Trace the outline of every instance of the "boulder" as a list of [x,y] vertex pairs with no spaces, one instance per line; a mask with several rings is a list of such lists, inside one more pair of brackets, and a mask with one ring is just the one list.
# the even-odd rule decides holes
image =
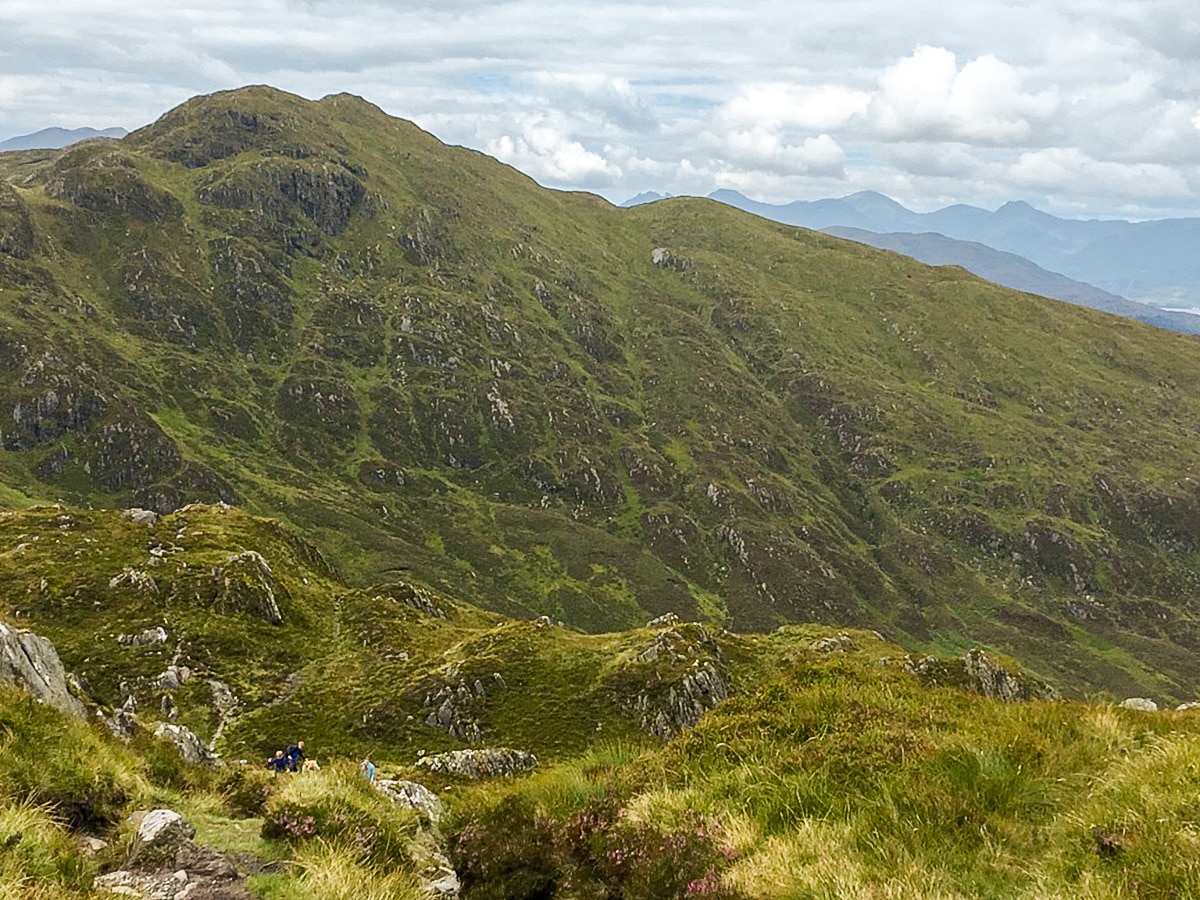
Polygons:
[[151,848],[176,850],[195,836],[195,830],[179,813],[167,808],[157,808],[143,813],[136,823],[135,848]]
[[82,719],[88,715],[84,703],[71,693],[64,668],[52,642],[29,631],[14,629],[0,622],[0,680],[17,685],[37,699],[68,714]]
[[456,775],[477,781],[487,777],[510,777],[530,771],[539,764],[535,755],[524,751],[507,748],[489,748],[452,751],[420,758],[416,764],[438,774]]
[[1141,711],[1152,712],[1158,711],[1158,705],[1152,700],[1148,698],[1127,698],[1118,705],[1122,708]]
[[1200,709],[1200,702],[1194,701],[1190,701],[1179,705],[1176,707],[1176,711],[1191,711]]
[[193,764],[211,765],[218,762],[218,757],[189,729],[185,726],[163,723],[159,723],[156,727],[154,734],[158,738],[170,741],[176,748],[184,760]]
[[424,815],[434,826],[438,825],[445,810],[444,804],[437,795],[424,786],[416,782],[401,780],[380,779],[374,782],[374,788],[395,804],[416,810]]
[[[145,646],[165,643],[169,636],[167,631],[160,625],[135,634],[119,635],[117,640],[120,645]],[[157,593],[157,588],[152,592]]]
[[139,508],[130,508],[122,511],[122,514],[136,523],[152,526],[156,523],[159,517],[157,513],[150,510]]

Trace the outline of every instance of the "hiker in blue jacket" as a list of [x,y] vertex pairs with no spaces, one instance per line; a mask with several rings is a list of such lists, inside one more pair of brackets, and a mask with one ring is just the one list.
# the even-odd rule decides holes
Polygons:
[[288,770],[292,772],[297,772],[302,764],[305,756],[304,749],[304,741],[300,740],[286,748],[285,756]]

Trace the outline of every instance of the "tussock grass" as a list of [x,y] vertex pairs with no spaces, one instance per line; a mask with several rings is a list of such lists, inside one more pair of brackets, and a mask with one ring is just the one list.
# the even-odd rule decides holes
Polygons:
[[668,831],[700,814],[731,857],[720,881],[742,896],[769,898],[888,898],[1065,897],[1116,898],[1200,896],[1200,813],[1200,719],[1177,713],[1142,714],[1103,705],[1046,702],[1006,704],[950,688],[927,689],[897,670],[845,659],[796,665],[745,696],[735,697],[707,715],[695,729],[659,749],[628,756],[597,783],[581,778],[578,763],[563,764],[519,783],[482,788],[457,809],[459,830],[475,821],[510,830],[517,843],[532,837],[532,830],[504,813],[537,812],[545,835],[602,796],[619,798],[626,822]]
[[19,803],[30,802],[46,807],[57,819],[78,830],[104,830],[120,818],[129,802],[149,789],[142,763],[134,753],[104,733],[36,702],[21,690],[0,684],[0,797]]
[[62,896],[89,887],[92,876],[92,867],[61,823],[53,817],[47,808],[28,801],[0,803],[0,896],[3,900]]
[[373,867],[362,864],[346,851],[322,842],[315,843],[298,851],[296,859],[297,874],[256,876],[248,881],[260,900],[427,900],[429,893],[417,882],[412,874],[402,871],[382,872]]

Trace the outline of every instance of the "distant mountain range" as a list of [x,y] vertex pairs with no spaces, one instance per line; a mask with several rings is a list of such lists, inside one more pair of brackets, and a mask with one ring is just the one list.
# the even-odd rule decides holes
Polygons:
[[1179,332],[1200,334],[1200,315],[1167,310],[1130,300],[1048,270],[1019,255],[998,250],[977,242],[955,240],[939,234],[879,233],[856,228],[834,226],[824,229],[826,233],[906,255],[929,265],[956,265],[997,284],[1123,316]]
[[109,138],[122,138],[128,133],[125,129],[117,127],[100,130],[89,128],[66,129],[57,127],[51,127],[29,134],[12,137],[0,143],[0,152],[37,149],[60,149],[87,139],[100,137]]
[[[1025,258],[1044,269],[1096,287],[1110,294],[1160,307],[1200,307],[1200,219],[1190,218],[1135,222],[1120,220],[1074,220],[1057,218],[1020,201],[1008,202],[994,212],[968,205],[954,205],[929,213],[917,213],[877,192],[861,192],[842,198],[774,205],[751,200],[736,191],[721,190],[709,195],[713,199],[775,221],[821,230],[851,228],[879,234],[904,233],[915,235],[935,234],[958,241],[971,242]],[[996,277],[974,269],[967,261],[979,256],[978,248],[962,247],[963,258],[946,259],[988,278]],[[1008,281],[999,282],[1010,286],[1029,289]],[[947,245],[940,249],[948,253],[953,249]]]

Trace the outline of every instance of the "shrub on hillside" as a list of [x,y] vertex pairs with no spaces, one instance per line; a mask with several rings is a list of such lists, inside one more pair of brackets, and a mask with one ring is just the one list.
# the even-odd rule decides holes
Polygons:
[[238,817],[258,817],[264,815],[267,803],[275,792],[279,782],[270,772],[258,767],[247,765],[236,765],[225,768],[217,787],[231,815]]
[[733,899],[741,895],[722,881],[721,874],[735,854],[723,844],[713,825],[697,812],[689,813],[680,827],[663,829],[649,822],[630,820],[614,798],[593,799],[573,815],[558,819],[539,815],[531,802],[512,794],[457,831],[452,844],[452,857],[461,879],[464,897],[470,900],[498,900],[502,898],[538,898],[562,891],[579,898],[681,898],[700,897]]
[[280,785],[264,806],[263,838],[298,844],[320,841],[351,851],[357,859],[381,865],[409,865],[408,846],[416,830],[417,820],[415,813],[395,807],[375,791],[348,766],[319,772],[296,774],[279,779]]

